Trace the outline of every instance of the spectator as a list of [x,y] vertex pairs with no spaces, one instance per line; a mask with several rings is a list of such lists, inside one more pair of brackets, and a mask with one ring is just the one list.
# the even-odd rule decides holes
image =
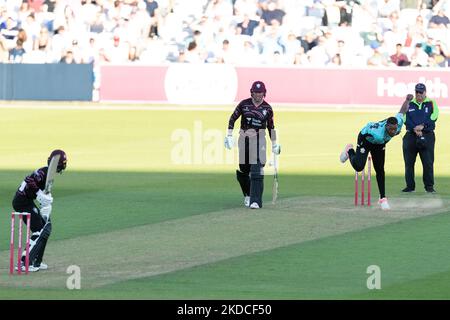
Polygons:
[[341,57],[339,53],[338,53],[332,57],[328,64],[328,66],[341,66],[342,64],[342,62]]
[[282,47],[280,42],[281,38],[280,30],[276,27],[272,26],[270,26],[263,35],[260,42],[261,49],[261,53],[264,57],[263,58],[267,60],[270,60],[270,58],[273,54],[275,51],[281,52],[283,51],[283,47]]
[[340,17],[339,22],[339,26],[351,26],[352,24],[353,10],[354,5],[360,4],[358,0],[354,1],[344,0],[336,0],[335,4],[338,6],[339,10]]
[[104,47],[100,47],[99,49],[98,60],[95,61],[94,69],[99,65],[105,63],[111,63],[111,59],[107,53]]
[[438,14],[433,15],[430,20],[429,23],[429,27],[432,28],[445,28],[450,27],[450,19],[446,16],[444,11],[441,9],[439,9],[437,13]]
[[336,53],[334,54],[339,54],[340,59],[341,61],[341,65],[346,66],[351,66],[353,62],[354,64],[353,57],[354,58],[352,50],[349,46],[346,45],[344,40],[341,39],[337,41]]
[[373,52],[372,56],[368,59],[367,64],[369,66],[376,66],[380,67],[389,65],[389,63],[388,59],[385,54],[381,52],[381,47],[380,43],[374,41],[371,45]]
[[309,31],[303,36],[305,37],[300,37],[300,43],[303,48],[304,48],[304,52],[306,53],[317,45],[317,37],[313,31]]
[[414,51],[411,56],[411,63],[410,65],[414,67],[427,67],[429,62],[428,58],[430,58],[428,56],[422,48],[422,46],[419,42],[415,47]]
[[21,39],[17,39],[16,42],[16,46],[12,49],[9,52],[9,61],[12,63],[22,63],[23,61],[23,57],[25,53],[25,51],[23,47],[23,42]]
[[188,46],[187,51],[185,54],[185,61],[191,63],[202,63],[205,61],[204,60],[201,56],[199,51],[198,51],[196,42],[195,41],[191,41]]
[[74,64],[76,63],[74,58],[73,53],[71,50],[67,50],[65,54],[60,61],[60,63],[69,64]]
[[285,54],[287,60],[289,61],[293,61],[295,55],[299,50],[301,46],[300,41],[299,41],[294,33],[290,32],[289,34],[288,32],[287,38],[282,39],[282,45],[284,49],[284,56]]
[[74,61],[78,64],[83,63],[84,63],[83,58],[83,53],[81,48],[80,47],[77,39],[74,39],[72,42],[72,47],[71,45],[70,51],[72,52]]
[[9,59],[9,52],[6,45],[4,38],[0,35],[0,63],[7,63]]
[[59,26],[54,35],[52,39],[52,47],[51,49],[54,61],[57,62],[61,60],[67,50],[70,46],[70,40],[67,34],[66,30],[64,26]]
[[395,51],[396,49],[396,45],[399,43],[404,44],[407,36],[407,35],[405,31],[401,30],[396,26],[394,26],[393,29],[387,30],[383,35],[383,41],[385,45],[386,51],[390,53]]
[[98,54],[98,50],[95,38],[93,37],[92,36],[89,40],[89,43],[87,47],[83,51],[84,56],[83,57],[83,62],[86,63],[94,63],[98,62],[99,57]]
[[[32,45],[28,46],[27,47],[27,42],[28,38],[27,34],[25,30],[21,28],[21,29],[18,30],[17,39],[22,41],[23,49],[24,47],[25,51],[28,51],[32,49]],[[30,43],[29,40],[28,43]]]
[[409,27],[405,41],[405,47],[414,47],[417,43],[421,43],[426,37],[427,30],[424,24],[424,20],[422,16],[418,15],[416,18],[415,24]]
[[50,38],[48,29],[46,27],[42,27],[40,30],[39,34],[37,37],[37,38],[34,43],[33,50],[49,49],[50,47],[51,38]]
[[295,54],[293,62],[294,65],[304,65],[302,66],[310,65],[309,57],[307,55],[304,50],[304,47],[300,47],[298,52]]
[[186,61],[186,56],[184,51],[179,51],[178,57],[177,60],[178,63],[185,63],[189,61]]
[[254,30],[259,24],[259,22],[255,20],[251,20],[248,15],[244,15],[244,17],[243,21],[237,24],[237,33],[240,34],[244,35],[253,36]]
[[85,27],[90,26],[95,22],[97,18],[97,14],[101,12],[98,8],[97,5],[92,3],[92,0],[81,0],[81,6],[77,9],[78,15],[82,21],[82,22]]
[[229,40],[225,39],[226,40],[223,40],[221,49],[216,54],[216,61],[219,63],[235,64],[239,58],[236,54],[235,50],[231,47],[230,48],[230,44]]
[[11,17],[8,17],[5,23],[5,28],[1,29],[0,33],[3,37],[5,39],[5,43],[8,49],[9,50],[15,47],[17,40],[18,32],[17,24],[15,20]]
[[240,17],[246,16],[253,17],[257,15],[258,10],[258,6],[256,1],[252,0],[237,0],[235,1],[234,2],[234,15]]
[[437,41],[435,47],[434,55],[434,59],[436,63],[437,66],[442,67],[449,67],[450,65],[450,53],[444,45],[439,41]]
[[400,10],[400,1],[398,0],[377,0],[378,13],[378,17],[381,18],[388,18],[391,14],[392,13],[397,11],[398,13]]
[[397,66],[408,66],[410,63],[407,56],[402,52],[403,47],[401,43],[398,43],[396,46],[396,53],[390,56],[391,62]]
[[17,13],[18,20],[18,24],[21,25],[25,22],[27,18],[32,12],[31,10],[28,2],[24,1],[25,2],[22,2],[19,8],[18,15]]
[[0,3],[0,30],[6,28],[6,21],[9,16],[8,13],[7,9]]
[[130,46],[128,58],[129,63],[130,62],[134,62],[139,60],[139,57],[136,46]]
[[319,67],[321,67],[327,65],[330,59],[330,58],[327,53],[326,46],[326,39],[324,36],[320,36],[318,40],[318,45],[313,48],[307,53],[312,66]]
[[59,0],[45,0],[44,3],[47,7],[48,12],[49,12],[53,13],[55,9],[56,3]]
[[30,13],[22,23],[21,27],[24,29],[28,37],[28,40],[25,46],[26,51],[29,52],[33,50],[35,46],[35,43],[39,37],[40,27],[39,23],[36,21],[34,13]]
[[427,41],[422,42],[422,48],[428,56],[431,56],[435,51],[435,47],[434,40],[432,36],[428,36],[426,40]]
[[399,15],[397,11],[393,11],[389,16],[388,19],[379,19],[379,22],[382,28],[382,33],[386,32],[390,30],[399,29]]
[[101,33],[104,31],[105,27],[104,28],[105,20],[105,15],[103,12],[99,11],[96,14],[95,19],[89,24],[90,32],[95,33]]
[[227,0],[213,0],[208,3],[205,11],[206,15],[212,18],[217,17],[224,17],[226,21],[229,18],[233,15],[233,8],[231,2]]
[[238,64],[245,65],[257,64],[260,63],[260,57],[258,52],[255,47],[255,45],[251,42],[250,38],[246,40],[244,40],[244,41],[242,50],[239,53],[239,58],[237,62]]
[[282,10],[278,8],[277,9],[277,4],[273,1],[269,1],[267,4],[267,8],[262,10],[262,13],[261,18],[265,23],[267,25],[271,25],[275,23],[276,20],[280,26],[283,22],[283,17],[284,17],[286,13]]
[[[90,63],[125,63],[138,57],[142,63],[177,62],[179,48],[192,47],[184,53],[188,61],[215,62],[218,58],[227,63],[256,63],[313,64],[319,66],[337,64],[336,54],[340,56],[340,63],[345,66],[364,66],[374,53],[370,47],[373,42],[383,42],[383,53],[392,66],[389,55],[395,56],[396,65],[405,64],[404,56],[397,53],[397,44],[403,44],[402,53],[411,61],[419,65],[432,65],[443,67],[448,65],[447,49],[450,45],[446,26],[450,0],[431,0],[416,2],[420,12],[412,26],[399,9],[416,7],[414,0],[371,0],[360,5],[355,1],[357,7],[349,0],[309,0],[305,2],[294,0],[201,0],[192,2],[151,0],[54,0],[12,1],[0,0],[0,34],[4,34],[3,46],[7,47],[8,60],[10,50],[16,47],[17,40],[21,38],[24,51],[22,62],[47,63],[58,63],[69,49],[75,62]],[[330,12],[331,25],[342,26],[325,30],[317,28],[329,7],[335,10]],[[325,35],[325,54],[321,54],[323,48],[316,49],[310,58],[305,54],[317,46],[321,35]],[[429,54],[428,59],[414,50],[417,43]],[[429,25],[423,22],[430,18],[431,7],[436,13]],[[356,16],[352,16],[352,8],[358,8]],[[112,37],[117,37],[117,47],[113,45]],[[146,41],[150,37],[157,36],[157,40]],[[297,32],[304,36],[295,37]],[[352,28],[342,28],[345,24]],[[158,23],[154,25],[156,15]],[[334,56],[335,62],[329,61]],[[74,38],[79,44],[73,43]]]
[[50,50],[48,50],[46,45],[42,45],[44,46],[41,46],[37,49],[38,50],[34,49],[30,51],[26,51],[23,62],[26,63],[42,64],[47,63],[53,63],[52,58],[50,54]]
[[107,54],[109,57],[110,62],[114,64],[121,64],[127,62],[129,58],[129,44],[122,41],[120,37],[116,34],[113,38],[113,45],[108,48]]
[[373,23],[369,29],[360,32],[360,36],[363,40],[364,42],[364,46],[370,46],[372,43],[381,41],[383,37],[382,36],[382,32],[381,28],[376,24],[378,23]]
[[160,36],[159,35],[158,27],[159,25],[160,17],[159,6],[157,1],[151,0],[146,0],[146,9],[151,19],[150,25],[149,36],[151,38]]
[[[272,61],[268,63],[270,63],[272,65],[285,65],[287,60],[285,55],[284,55],[279,51],[275,51],[272,56]],[[289,60],[292,61],[292,59]]]

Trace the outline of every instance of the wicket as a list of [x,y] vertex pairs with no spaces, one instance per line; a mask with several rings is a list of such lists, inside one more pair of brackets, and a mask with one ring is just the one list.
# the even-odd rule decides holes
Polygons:
[[17,258],[18,256],[17,267],[17,273],[22,275],[22,259],[21,261],[22,253],[22,237],[23,221],[22,219],[25,215],[26,219],[26,242],[25,269],[25,273],[28,274],[29,270],[29,259],[30,237],[30,226],[31,214],[24,212],[12,212],[11,217],[11,229],[10,252],[10,275],[14,274],[14,253],[15,247],[14,243],[15,229],[15,219],[17,215],[19,217],[18,242],[18,251]]
[[[367,169],[367,205],[370,206],[371,204],[371,157],[369,154],[368,158]],[[364,168],[361,172],[361,198],[360,205],[364,207],[365,201],[365,193],[364,195],[365,189],[365,172]],[[359,185],[358,180],[359,174],[355,169],[355,192],[354,205],[358,207],[358,193]]]

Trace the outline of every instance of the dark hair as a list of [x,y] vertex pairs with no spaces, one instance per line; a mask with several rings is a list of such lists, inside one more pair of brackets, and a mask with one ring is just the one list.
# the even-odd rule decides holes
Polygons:
[[393,125],[397,125],[398,123],[398,121],[396,117],[389,117],[387,120],[387,124]]
[[189,43],[188,46],[188,51],[194,50],[197,46],[197,45],[195,41],[193,41]]

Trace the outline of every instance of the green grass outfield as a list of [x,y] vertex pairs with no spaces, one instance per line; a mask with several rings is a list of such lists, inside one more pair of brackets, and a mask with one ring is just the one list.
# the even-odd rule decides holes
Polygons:
[[[149,108],[89,108],[41,108],[42,104],[25,104],[23,108],[0,107],[0,126],[2,134],[0,170],[0,280],[0,299],[450,299],[450,256],[448,252],[448,236],[450,221],[450,144],[450,114],[442,111],[437,126],[435,175],[437,194],[429,195],[423,191],[420,160],[416,166],[416,194],[404,195],[399,191],[404,187],[401,137],[395,137],[387,146],[386,166],[387,192],[392,208],[391,212],[383,212],[375,205],[370,208],[356,208],[352,205],[354,188],[353,172],[349,164],[339,163],[339,155],[346,143],[355,143],[357,132],[369,121],[377,121],[395,114],[399,108],[374,112],[356,110],[274,111],[282,148],[280,163],[280,194],[277,204],[271,205],[272,167],[266,166],[264,209],[253,211],[243,207],[241,193],[234,174],[237,160],[236,153],[223,149],[223,137],[233,105],[226,110],[153,110]],[[44,165],[51,149],[64,148],[69,158],[67,171],[56,179],[54,187],[53,230],[44,259],[50,269],[26,276],[8,276],[9,228],[12,196],[23,178],[32,170]],[[66,289],[67,268],[73,264],[81,269],[81,290]],[[381,271],[381,290],[367,289],[367,267],[378,265]],[[378,195],[374,174],[372,187],[374,203]]]

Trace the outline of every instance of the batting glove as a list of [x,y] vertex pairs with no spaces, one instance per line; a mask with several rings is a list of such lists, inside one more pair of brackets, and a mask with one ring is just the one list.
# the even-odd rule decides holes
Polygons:
[[53,198],[51,194],[46,194],[41,190],[39,190],[36,195],[38,197],[36,197],[42,208],[48,205],[51,205],[53,201]]
[[42,207],[41,206],[40,213],[43,219],[47,222],[49,220],[52,209],[52,205],[50,203],[49,205]]
[[234,144],[232,135],[227,135],[225,138],[224,144],[226,146],[224,147],[230,150],[232,149]]
[[275,144],[272,145],[272,152],[277,155],[279,155],[281,151],[281,145],[275,143]]

